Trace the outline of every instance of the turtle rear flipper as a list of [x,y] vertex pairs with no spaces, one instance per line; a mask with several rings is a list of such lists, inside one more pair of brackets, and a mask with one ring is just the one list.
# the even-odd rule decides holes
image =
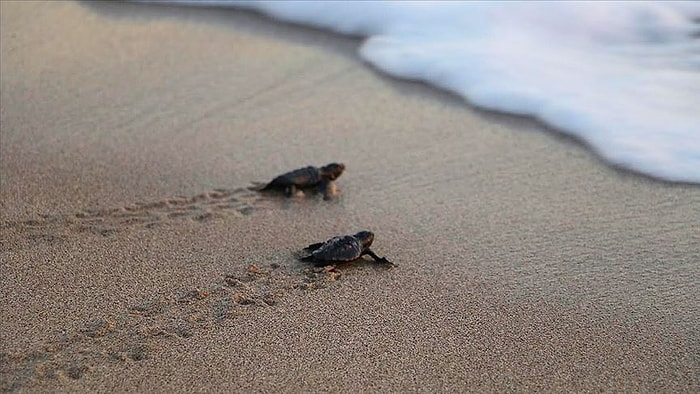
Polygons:
[[[297,187],[293,184],[291,185],[287,185],[284,189],[284,195],[287,197],[292,197],[296,196],[298,192],[300,192]],[[302,194],[303,196],[303,192],[301,192]]]
[[315,267],[321,267],[331,265],[334,263],[329,261],[323,260],[318,260],[314,254],[308,254],[310,255],[303,256],[299,258],[300,261],[305,262],[313,263]]
[[267,183],[256,183],[253,187],[258,191],[281,191],[286,192],[286,189],[294,183],[289,179],[287,174],[283,174],[274,178],[273,180]]
[[308,246],[304,248],[305,250],[314,251],[322,247],[325,243],[326,242],[318,242],[320,243],[315,243]]
[[267,189],[269,185],[270,184],[265,183],[255,182],[253,182],[251,186],[248,186],[248,190],[255,191],[260,191],[269,190]]
[[310,255],[302,256],[299,259],[299,260],[305,262],[315,262],[315,258],[313,254],[308,254]]

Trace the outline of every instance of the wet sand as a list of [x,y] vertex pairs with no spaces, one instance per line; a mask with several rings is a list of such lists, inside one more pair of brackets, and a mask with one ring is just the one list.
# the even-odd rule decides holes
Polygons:
[[[597,391],[694,392],[700,391],[700,244],[696,225],[700,222],[700,188],[656,181],[610,168],[584,147],[529,120],[474,110],[457,98],[421,84],[390,79],[365,66],[355,54],[359,41],[274,21],[246,12],[109,3],[0,2],[0,115],[1,301],[0,386],[3,391],[119,392],[264,391],[312,392]],[[303,245],[362,229],[376,232],[374,250],[399,264],[393,269],[361,261],[327,272],[310,269],[294,257]],[[341,197],[329,203],[314,195],[290,200],[257,194],[245,187],[297,167],[343,161],[348,169],[338,181]]]

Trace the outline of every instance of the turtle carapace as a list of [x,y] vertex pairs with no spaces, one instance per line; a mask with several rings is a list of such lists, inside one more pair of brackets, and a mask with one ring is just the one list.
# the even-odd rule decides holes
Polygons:
[[361,231],[353,235],[336,236],[324,242],[312,244],[304,249],[310,253],[300,259],[303,261],[312,262],[319,266],[330,265],[336,263],[347,262],[355,260],[365,255],[372,257],[376,262],[394,265],[384,257],[377,256],[370,248],[374,238],[374,234],[369,231]]
[[307,189],[316,188],[319,192],[323,194],[325,199],[330,199],[336,191],[335,185],[331,183],[340,176],[345,169],[345,165],[341,163],[331,163],[322,167],[309,166],[291,171],[278,176],[266,185],[258,190],[263,191],[270,191],[275,190],[283,192],[288,197],[294,196],[299,189]]

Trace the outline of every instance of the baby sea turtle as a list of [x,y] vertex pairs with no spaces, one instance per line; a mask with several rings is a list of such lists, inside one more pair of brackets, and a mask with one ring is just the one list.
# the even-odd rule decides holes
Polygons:
[[336,263],[352,261],[358,259],[364,255],[370,255],[376,262],[393,265],[394,264],[384,257],[378,257],[373,251],[369,249],[374,239],[374,234],[369,231],[361,231],[354,235],[337,236],[323,242],[312,244],[303,249],[310,252],[307,256],[301,257],[301,261],[313,262],[317,266],[324,266]]
[[266,185],[261,188],[255,189],[261,191],[282,191],[288,197],[294,196],[299,189],[306,189],[315,188],[324,195],[324,199],[330,199],[336,192],[336,188],[332,181],[338,178],[345,169],[345,165],[341,163],[331,163],[325,166],[321,167],[308,166],[294,170],[278,176]]

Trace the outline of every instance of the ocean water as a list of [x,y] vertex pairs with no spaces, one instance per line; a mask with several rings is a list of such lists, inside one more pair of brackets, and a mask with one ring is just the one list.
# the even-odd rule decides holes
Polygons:
[[254,9],[276,18],[358,36],[365,37],[358,54],[370,64],[392,76],[422,81],[458,94],[474,106],[510,113],[533,116],[550,126],[584,141],[599,155],[610,163],[651,176],[672,181],[700,183],[700,2],[634,1],[561,2],[539,1],[530,2],[344,1],[176,1],[166,2],[193,5],[214,5]]

